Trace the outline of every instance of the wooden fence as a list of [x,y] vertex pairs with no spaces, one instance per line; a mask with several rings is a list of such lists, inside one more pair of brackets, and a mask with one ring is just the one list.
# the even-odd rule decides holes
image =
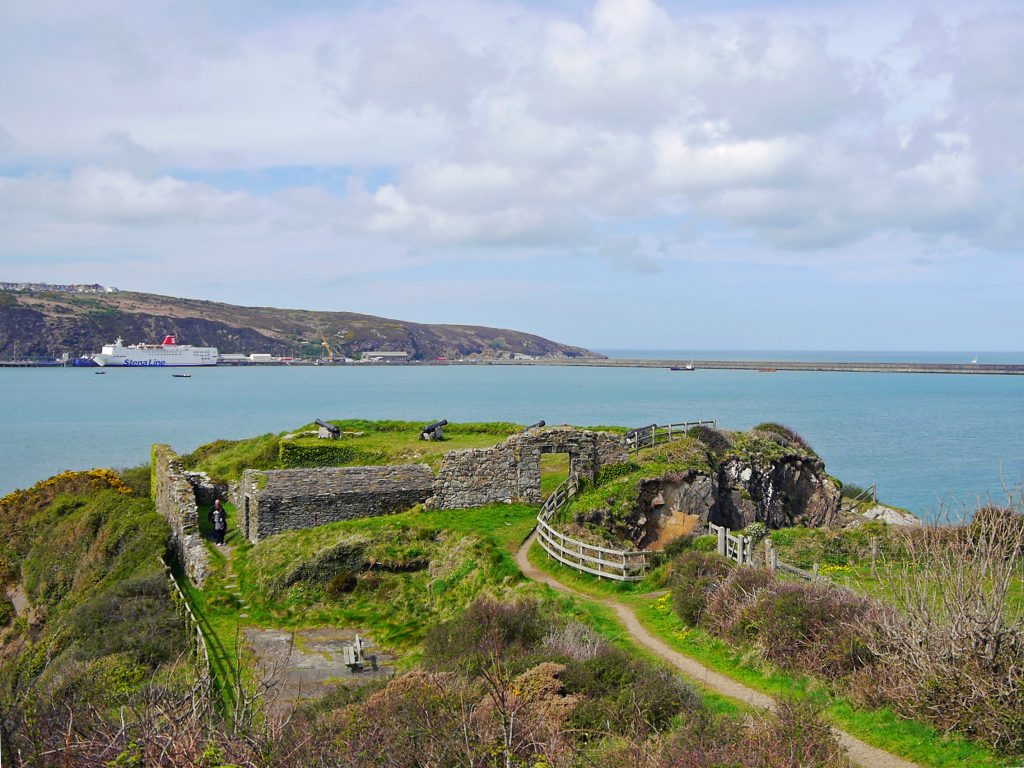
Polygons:
[[201,671],[207,684],[212,683],[212,670],[210,656],[206,639],[199,622],[192,609],[190,601],[182,590],[170,567],[161,554],[158,558],[173,589],[176,596],[176,602],[189,628],[190,642],[190,649],[194,652]]
[[546,499],[537,518],[538,541],[547,554],[568,567],[605,578],[621,581],[639,581],[643,579],[650,565],[647,559],[662,553],[654,552],[621,550],[593,545],[562,534],[550,525],[550,521],[579,491],[579,478],[574,473]]
[[[639,581],[644,578],[653,561],[661,552],[623,550],[598,546],[565,535],[551,526],[550,521],[579,491],[579,477],[571,474],[544,502],[537,518],[538,541],[547,554],[568,567],[604,578],[622,581]],[[718,427],[716,420],[701,420],[660,425],[653,424],[628,431],[624,438],[627,451],[637,452],[641,449],[683,437],[689,429],[698,426]]]
[[859,502],[864,502],[869,500],[873,503],[877,504],[877,485],[873,484],[855,496],[851,498],[844,497],[841,502],[841,508],[847,511],[855,511]]
[[[752,538],[740,534],[734,535],[728,528],[709,523],[709,534],[717,536],[717,553],[742,565],[754,565],[754,542]],[[764,542],[765,556],[765,565],[771,573],[782,572],[795,576],[799,578],[812,581],[819,578],[819,568],[817,562],[813,566],[812,571],[807,571],[783,562],[778,556],[778,552],[774,547],[770,538],[765,538]]]
[[640,449],[654,446],[660,443],[668,442],[684,436],[689,429],[699,426],[705,426],[713,428],[717,428],[716,420],[702,420],[689,422],[672,423],[664,425],[653,424],[633,429],[626,433],[625,440],[627,451],[638,453]]
[[753,565],[753,539],[742,534],[734,535],[727,527],[719,526],[709,522],[709,533],[717,537],[717,553],[742,565]]

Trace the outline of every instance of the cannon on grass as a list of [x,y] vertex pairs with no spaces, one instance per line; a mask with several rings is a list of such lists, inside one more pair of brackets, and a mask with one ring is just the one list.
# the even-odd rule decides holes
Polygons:
[[536,429],[543,428],[546,424],[545,420],[541,420],[536,423],[526,427],[524,431],[527,432]]
[[421,429],[420,436],[420,440],[433,441],[439,441],[444,439],[443,428],[449,424],[448,420],[442,420],[425,426]]
[[315,421],[319,428],[318,433],[318,438],[329,439],[336,439],[340,437],[341,431],[339,427],[324,421],[318,418]]
[[644,426],[629,430],[625,436],[627,450],[633,450],[638,451],[643,447],[654,445],[655,441],[655,434],[657,427],[657,423]]

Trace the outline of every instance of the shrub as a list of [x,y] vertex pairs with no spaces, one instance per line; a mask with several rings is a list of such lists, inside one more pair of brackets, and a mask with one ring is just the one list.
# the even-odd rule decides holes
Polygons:
[[692,550],[687,550],[671,564],[669,581],[674,607],[681,619],[692,626],[698,624],[707,604],[710,595],[727,575],[731,569],[730,563],[719,555]]
[[548,633],[551,623],[541,612],[538,604],[530,599],[504,603],[488,598],[478,598],[456,619],[436,626],[428,631],[424,645],[424,664],[430,668],[462,668],[474,673],[495,656],[510,659],[524,655],[541,642]]
[[[678,677],[655,665],[627,654],[621,650],[609,647],[602,653],[589,659],[567,662],[561,679],[568,694],[578,694],[583,697],[570,716],[570,722],[574,727],[590,731],[626,735],[664,729],[681,710],[700,711],[703,707],[701,700],[691,687],[681,681]],[[637,713],[642,713],[642,722],[637,722]]]
[[460,705],[468,697],[465,685],[455,676],[414,671],[391,681],[361,704],[344,708],[339,714],[335,728],[336,741],[342,752],[342,759],[329,760],[327,764],[351,766],[357,768],[386,765],[392,768],[416,768],[421,765],[448,765],[447,757],[457,753],[466,723]]
[[859,485],[847,482],[844,482],[841,487],[841,493],[843,497],[852,499],[865,493],[866,489]]
[[95,595],[68,613],[67,628],[78,645],[78,654],[84,658],[95,658],[122,653],[152,668],[175,658],[185,647],[185,630],[170,598],[167,581],[161,572],[146,576],[138,576],[117,584],[113,588]]
[[687,431],[688,436],[695,438],[705,444],[713,453],[722,453],[732,448],[732,442],[724,432],[707,426],[696,426]]
[[767,571],[748,567],[733,568],[710,597],[700,622],[717,634],[735,640],[754,640],[756,633],[749,620],[748,614],[764,590],[773,588],[776,584],[774,577]]
[[760,521],[755,521],[748,525],[741,533],[751,539],[754,547],[769,536],[769,530],[766,524]]
[[774,588],[762,590],[744,615],[745,631],[754,637],[768,660],[791,669],[814,672],[835,679],[861,668],[872,661],[864,619],[870,612],[871,604],[867,599],[827,585],[776,582]]
[[1024,751],[1024,622],[1014,590],[1020,584],[1024,530],[1017,515],[1024,506],[1024,499],[1015,499],[1010,511],[979,510],[974,523],[952,527],[924,526],[904,536],[905,560],[899,563],[886,562],[880,576],[896,610],[878,611],[869,640],[878,658],[874,679],[884,698],[902,715],[926,719],[943,729],[956,729],[979,737],[1003,751]]
[[705,534],[693,538],[692,549],[703,552],[717,552],[717,537],[713,535]]
[[123,484],[131,489],[133,493],[141,497],[145,498],[150,496],[151,474],[151,465],[147,463],[133,467],[121,469],[118,474]]
[[757,716],[747,731],[745,743],[739,752],[746,754],[741,765],[754,767],[789,768],[804,768],[811,766],[818,768],[848,768],[851,764],[843,748],[833,734],[830,725],[823,719],[821,709],[808,699],[785,698],[777,701],[774,711]]
[[0,628],[5,627],[13,621],[16,616],[16,612],[13,604],[5,593],[0,593]]
[[692,548],[695,538],[691,535],[683,535],[671,540],[665,546],[663,550],[664,554],[667,558],[672,559],[679,557],[682,553]]
[[806,440],[798,433],[790,428],[780,424],[772,422],[766,422],[758,425],[753,429],[756,431],[766,432],[780,436],[788,443],[799,447],[812,455],[816,456],[817,454]]

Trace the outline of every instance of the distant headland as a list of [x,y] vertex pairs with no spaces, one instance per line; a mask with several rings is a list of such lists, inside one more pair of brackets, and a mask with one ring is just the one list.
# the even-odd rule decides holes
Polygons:
[[0,282],[0,360],[51,360],[93,354],[120,336],[128,343],[155,343],[171,333],[183,343],[217,348],[221,354],[255,354],[310,362],[322,358],[358,359],[367,354],[405,353],[403,360],[432,361],[453,359],[492,360],[519,358],[567,359],[604,357],[594,352],[515,330],[466,325],[424,324],[354,313],[237,306],[224,303],[127,291],[97,285],[58,285],[39,283]]

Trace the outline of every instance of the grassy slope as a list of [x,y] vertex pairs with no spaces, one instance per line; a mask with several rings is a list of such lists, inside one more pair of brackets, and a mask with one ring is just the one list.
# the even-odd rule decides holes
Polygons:
[[[176,333],[186,344],[218,346],[222,352],[267,352],[309,357],[321,354],[321,331],[337,351],[350,355],[376,349],[402,350],[425,360],[444,354],[487,354],[503,350],[539,355],[592,356],[592,352],[519,331],[475,326],[429,325],[346,312],[323,312],[263,307],[245,307],[206,301],[130,292],[85,295],[55,292],[23,293],[0,292],[0,316],[9,319],[20,349],[32,349],[32,354],[94,351],[120,333],[131,342],[141,341],[158,342],[163,334]],[[17,313],[30,313],[35,320],[29,324],[13,322]]]
[[660,586],[660,573],[654,573],[644,582],[629,584],[608,581],[570,569],[550,559],[537,545],[529,552],[532,563],[578,591],[598,597],[613,597],[631,606],[642,624],[676,650],[752,688],[773,695],[813,696],[826,705],[825,712],[834,723],[866,742],[925,765],[943,768],[966,765],[996,768],[1012,764],[983,745],[960,737],[946,735],[927,725],[899,718],[887,709],[875,710],[858,709],[846,698],[830,693],[822,681],[789,673],[761,661],[755,648],[734,646],[713,637],[703,630],[687,626],[674,613],[666,596],[654,597],[650,591]]
[[0,500],[4,537],[0,558],[6,562],[1,580],[10,585],[21,583],[30,602],[35,623],[30,627],[22,616],[0,631],[0,648],[8,653],[4,677],[23,693],[33,688],[46,696],[52,689],[59,697],[78,686],[96,685],[100,694],[96,702],[118,701],[155,676],[185,650],[183,627],[169,595],[168,583],[157,558],[164,553],[169,529],[145,493],[135,493],[108,470],[64,473]]
[[[336,440],[327,441],[312,437],[299,437],[294,440],[303,446],[353,449],[352,455],[339,462],[331,462],[330,466],[345,466],[416,463],[428,463],[436,472],[448,450],[489,447],[522,430],[521,426],[508,423],[468,423],[452,424],[445,428],[445,440],[437,442],[419,440],[420,429],[432,420],[414,421],[331,420],[344,432],[363,433],[358,436],[346,436]],[[237,441],[221,440],[202,446],[183,458],[188,468],[207,472],[216,479],[227,480],[238,479],[244,469],[279,469],[279,447],[281,436],[269,434]],[[297,433],[316,429],[316,425],[312,423],[292,431]]]
[[[482,591],[501,592],[522,587],[521,577],[509,553],[533,529],[535,509],[505,504],[479,509],[424,512],[416,510],[397,515],[344,522],[281,534],[254,546],[241,541],[234,526],[234,509],[228,504],[230,532],[226,543],[235,545],[232,563],[243,599],[248,603],[248,618],[240,618],[242,608],[225,585],[228,571],[224,553],[211,545],[213,570],[204,590],[190,589],[197,611],[215,634],[215,642],[227,665],[236,658],[238,634],[243,626],[286,628],[332,626],[360,628],[384,648],[402,653],[407,663],[415,659],[417,648],[428,626],[451,617]],[[384,564],[400,564],[403,557],[433,559],[431,568],[406,572],[368,572],[357,574],[357,585],[353,592],[332,597],[316,579],[305,579],[285,587],[280,582],[297,564],[312,562],[323,549],[345,542],[369,544],[368,554]],[[203,528],[209,527],[202,510]]]
[[[235,561],[244,598],[250,603],[248,623],[281,627],[332,624],[358,626],[413,660],[425,625],[448,617],[482,591],[509,588],[524,589],[506,554],[532,527],[534,510],[526,507],[493,507],[482,510],[407,514],[328,526],[274,537],[272,546],[239,546]],[[656,575],[639,586],[605,582],[546,561],[535,549],[530,558],[571,585],[596,596],[612,594],[632,605],[643,623],[680,651],[757,689],[778,695],[792,692],[824,698],[833,721],[865,740],[928,765],[1001,765],[992,752],[965,740],[945,738],[929,727],[896,718],[889,711],[857,711],[846,699],[828,694],[823,683],[784,672],[758,661],[755,649],[731,647],[700,630],[685,627],[664,604],[641,594],[659,586]],[[394,557],[421,545],[431,551],[419,553],[455,563],[444,578],[425,572],[384,575],[386,588],[364,589],[361,583],[351,595],[327,599],[322,586],[302,584],[283,590],[275,587],[291,563],[309,560],[320,550],[347,537],[351,542],[373,538]],[[425,461],[436,467],[446,450],[492,445],[517,428],[507,424],[451,425],[442,444],[418,441],[419,422],[335,422],[344,430],[365,433],[349,440],[367,455],[379,455],[382,461]],[[850,554],[863,551],[874,530],[866,529],[846,535],[796,529],[777,533],[784,559],[797,564],[823,563],[823,572],[876,593],[879,587],[865,564]],[[635,493],[637,480],[669,470],[704,469],[708,456],[696,441],[684,440],[641,452],[638,465],[618,469],[576,502],[581,506]],[[223,588],[223,557],[215,551],[215,573],[204,593],[195,596],[227,652],[233,652],[239,609]],[[252,461],[254,456],[269,456],[273,435],[227,445],[204,456],[199,448],[200,466],[215,475]],[[622,645],[632,645],[607,609],[585,601],[563,598],[565,607]],[[565,456],[544,456],[541,487],[548,494],[569,471]],[[449,531],[446,541],[416,541],[416,531]],[[760,442],[735,448],[741,454],[763,449]]]

